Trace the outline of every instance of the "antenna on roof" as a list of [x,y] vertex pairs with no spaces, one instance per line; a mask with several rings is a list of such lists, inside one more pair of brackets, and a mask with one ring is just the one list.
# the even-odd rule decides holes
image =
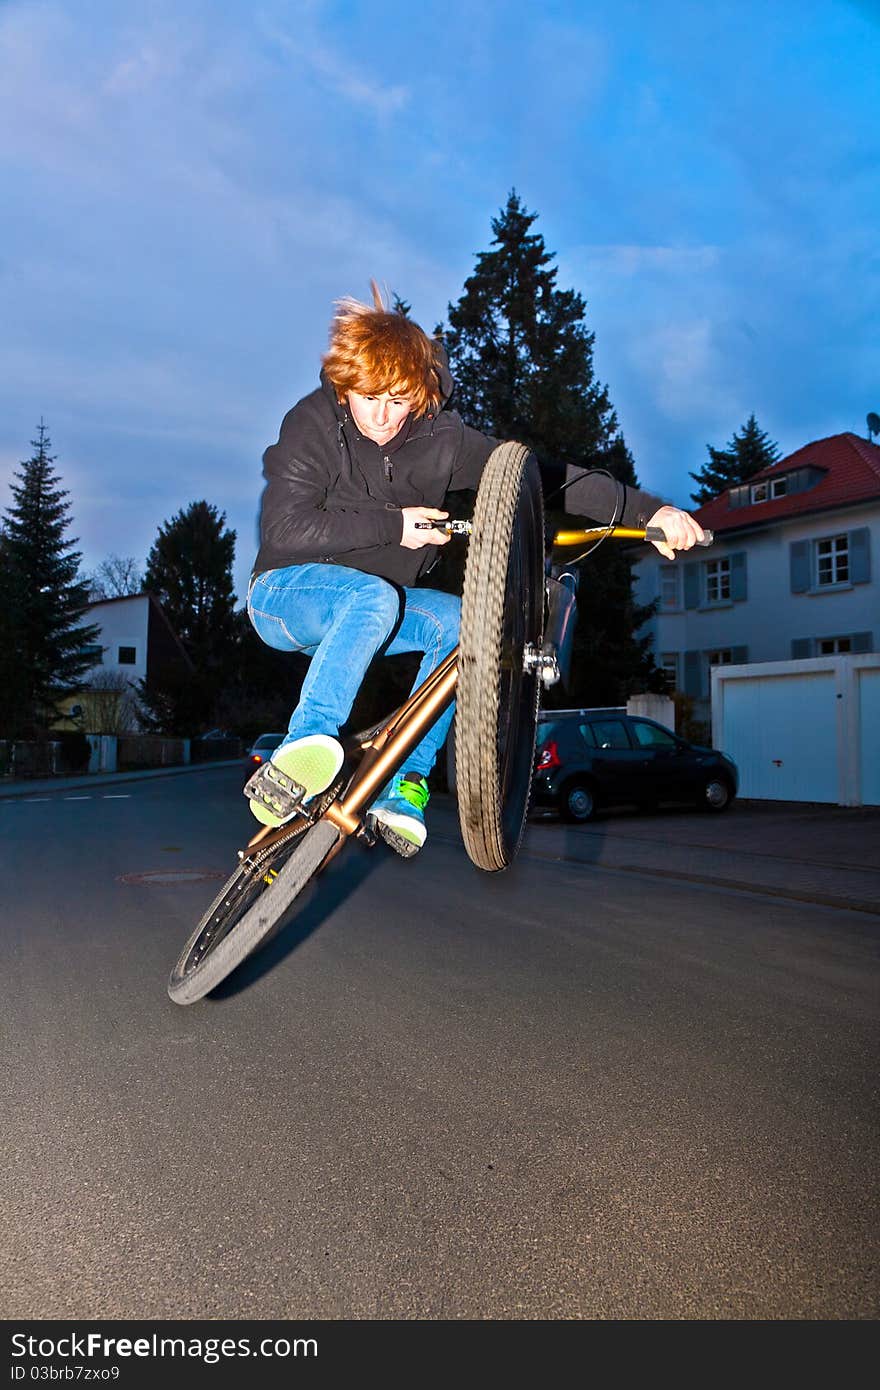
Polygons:
[[880,435],[880,415],[874,412],[870,412],[867,416],[868,437],[869,443],[874,435]]

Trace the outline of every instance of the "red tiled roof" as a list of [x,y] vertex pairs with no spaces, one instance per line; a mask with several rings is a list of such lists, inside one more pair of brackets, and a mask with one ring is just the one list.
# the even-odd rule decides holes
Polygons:
[[807,490],[734,508],[729,506],[729,489],[693,512],[700,524],[718,532],[749,527],[808,513],[880,498],[880,447],[847,432],[810,443],[749,479],[749,484],[776,476],[802,466],[811,466],[823,471],[825,476]]

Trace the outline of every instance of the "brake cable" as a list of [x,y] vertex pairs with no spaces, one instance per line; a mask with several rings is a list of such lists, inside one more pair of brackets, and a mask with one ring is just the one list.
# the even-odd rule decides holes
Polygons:
[[616,499],[611,520],[588,549],[575,558],[566,560],[566,566],[577,565],[591,555],[611,535],[622,518],[625,507],[625,485],[608,470],[603,468],[595,469],[579,469],[577,476],[569,479],[558,488],[545,500],[549,503],[560,494],[583,477],[598,473],[607,476],[616,486]]

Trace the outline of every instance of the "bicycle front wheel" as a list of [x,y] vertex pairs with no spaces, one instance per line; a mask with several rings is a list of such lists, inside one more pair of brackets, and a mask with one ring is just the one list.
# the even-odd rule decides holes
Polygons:
[[527,669],[527,653],[541,651],[544,601],[544,520],[540,476],[534,456],[521,444],[510,442],[496,447],[486,464],[477,496],[464,578],[456,698],[456,776],[460,825],[467,853],[476,866],[492,872],[506,868],[515,856],[524,832],[531,787],[540,685],[539,669]]
[[330,821],[320,820],[306,832],[278,842],[268,851],[255,850],[236,870],[194,929],[171,973],[167,991],[173,1002],[186,1006],[202,998],[223,981],[241,962],[269,937],[291,904],[322,866],[342,834]]

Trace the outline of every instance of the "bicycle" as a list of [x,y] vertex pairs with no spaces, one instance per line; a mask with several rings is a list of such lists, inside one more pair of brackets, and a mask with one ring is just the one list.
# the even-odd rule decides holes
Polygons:
[[[354,834],[370,846],[377,842],[364,813],[432,723],[456,699],[455,744],[459,821],[466,852],[474,865],[491,873],[507,868],[517,853],[525,828],[533,768],[540,690],[560,678],[570,653],[576,586],[546,573],[543,494],[536,460],[525,446],[512,442],[497,446],[485,466],[471,522],[446,522],[449,534],[470,536],[463,587],[459,645],[406,702],[380,723],[349,741],[358,763],[351,773],[343,772],[327,790],[299,808],[291,821],[275,829],[261,828],[239,853],[239,865],[190,935],[169,977],[168,996],[184,1006],[206,996],[274,932],[298,895]],[[555,533],[550,548],[602,541],[609,536],[625,540],[663,540],[662,530],[623,528],[613,525]]]

